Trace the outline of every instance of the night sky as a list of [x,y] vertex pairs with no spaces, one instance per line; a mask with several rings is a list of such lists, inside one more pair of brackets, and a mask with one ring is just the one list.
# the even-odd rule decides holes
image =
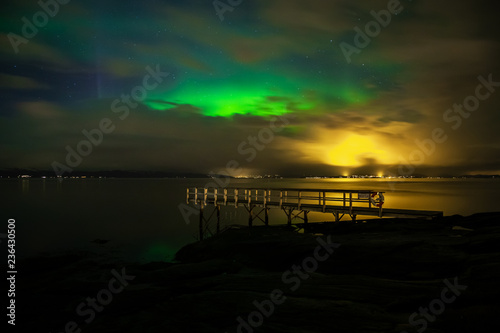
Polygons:
[[497,2],[472,0],[459,1],[375,0],[356,1],[308,0],[236,0],[215,2],[219,16],[212,1],[102,1],[42,1],[50,15],[38,13],[43,9],[36,1],[8,1],[2,4],[0,28],[0,168],[32,168],[57,171],[68,176],[75,170],[149,170],[202,173],[225,173],[235,176],[254,174],[307,175],[344,175],[358,173],[397,175],[500,174],[500,64]]

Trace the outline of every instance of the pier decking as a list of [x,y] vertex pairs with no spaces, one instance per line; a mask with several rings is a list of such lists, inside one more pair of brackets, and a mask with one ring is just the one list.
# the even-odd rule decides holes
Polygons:
[[[196,188],[187,188],[186,197],[187,204],[193,203],[199,206],[200,212],[199,223],[200,239],[203,239],[204,227],[215,212],[217,220],[216,233],[220,232],[220,210],[222,206],[244,207],[249,214],[248,223],[251,227],[254,220],[259,219],[267,226],[269,222],[269,209],[278,208],[284,211],[287,217],[288,224],[291,225],[292,219],[301,218],[307,226],[309,212],[333,213],[336,221],[340,221],[347,213],[355,222],[357,215],[384,217],[408,217],[432,219],[443,216],[443,212],[437,211],[409,210],[405,209],[383,208],[383,205],[378,206],[372,202],[372,195],[385,192],[380,192],[368,190],[349,190],[315,189],[286,188],[274,189],[250,188]],[[206,206],[214,206],[215,209],[207,220],[203,214]]]

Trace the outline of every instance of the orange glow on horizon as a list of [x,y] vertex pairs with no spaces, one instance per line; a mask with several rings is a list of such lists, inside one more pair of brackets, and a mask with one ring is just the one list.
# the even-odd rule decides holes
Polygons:
[[346,139],[331,149],[329,151],[326,157],[328,164],[339,166],[354,167],[362,166],[369,160],[373,160],[377,163],[385,164],[389,157],[389,153],[377,145],[376,141],[366,136],[362,136],[357,134],[350,134]]

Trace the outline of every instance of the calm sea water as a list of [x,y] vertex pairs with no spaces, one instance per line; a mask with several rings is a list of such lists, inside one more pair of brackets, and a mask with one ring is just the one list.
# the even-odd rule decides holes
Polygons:
[[[84,250],[144,261],[170,259],[180,247],[196,240],[197,226],[197,216],[192,215],[190,220],[185,220],[177,207],[185,201],[186,187],[203,186],[210,181],[205,179],[70,179],[60,182],[54,179],[0,179],[0,187],[2,220],[6,223],[9,218],[16,219],[17,256],[28,257],[40,254]],[[500,211],[500,179],[417,179],[410,180],[366,179],[231,179],[230,186],[266,188],[277,188],[281,187],[385,191],[385,207],[444,211],[445,215],[459,214],[468,215],[479,212]],[[221,216],[224,224],[247,223],[247,214],[243,208],[223,207]],[[277,209],[270,212],[271,224],[286,223],[286,216]],[[311,221],[333,220],[331,215],[317,213],[309,215]],[[4,226],[0,233],[6,233]],[[100,240],[109,242],[94,242]]]

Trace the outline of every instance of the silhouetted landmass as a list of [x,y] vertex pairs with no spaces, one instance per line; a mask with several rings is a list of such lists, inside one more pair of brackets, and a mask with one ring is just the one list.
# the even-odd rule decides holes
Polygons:
[[[19,263],[23,273],[19,275],[18,324],[28,331],[62,332],[69,321],[74,321],[82,331],[95,332],[268,332],[378,332],[424,332],[443,333],[495,332],[499,329],[500,297],[500,213],[484,213],[467,217],[453,216],[434,221],[414,219],[394,219],[370,220],[364,223],[310,223],[308,232],[300,233],[285,226],[251,227],[236,226],[212,238],[185,246],[176,254],[177,263],[155,262],[144,264],[127,263],[87,253],[72,253],[29,259]],[[121,271],[122,267],[134,279],[109,301],[105,294],[112,276],[111,270]],[[325,247],[317,253],[323,260],[315,263],[311,260],[320,241],[327,242],[329,238],[340,245],[327,257]],[[107,304],[79,315],[75,309],[94,297]],[[271,293],[279,288],[286,299],[280,298],[280,304],[270,305]],[[301,275],[286,273],[300,267]],[[410,318],[426,308],[427,318],[420,314]],[[251,320],[257,327],[248,329]],[[247,324],[244,329],[239,318]]]
[[500,178],[500,175],[468,175],[464,176],[460,176],[462,177],[467,178]]
[[[63,177],[103,177],[126,178],[207,178],[207,174],[170,171],[159,171],[113,170],[87,171],[76,171],[69,174],[64,174]],[[17,177],[20,175],[29,175],[36,178],[43,177],[56,177],[56,174],[52,171],[48,170],[28,169],[7,169],[3,170],[0,170],[0,177]]]
[[[191,172],[173,171],[124,170],[92,170],[88,171],[82,170],[77,170],[63,175],[63,177],[102,177],[125,178],[210,178],[214,177],[223,178],[236,178],[223,174],[208,174]],[[15,169],[6,169],[0,170],[0,177],[8,177],[15,178],[21,175],[28,175],[35,178],[46,177],[57,177],[53,170],[27,169],[13,168]],[[341,175],[315,175],[293,174],[288,174],[284,175],[262,175],[257,178],[308,178],[312,177],[325,178],[369,178],[369,175],[353,175],[348,177]],[[466,175],[458,176],[444,175],[442,176],[434,176],[441,178],[500,178],[500,175]],[[410,178],[429,178],[429,176],[421,174],[413,174]],[[247,178],[255,178],[251,176]],[[376,178],[376,176],[370,176]]]

